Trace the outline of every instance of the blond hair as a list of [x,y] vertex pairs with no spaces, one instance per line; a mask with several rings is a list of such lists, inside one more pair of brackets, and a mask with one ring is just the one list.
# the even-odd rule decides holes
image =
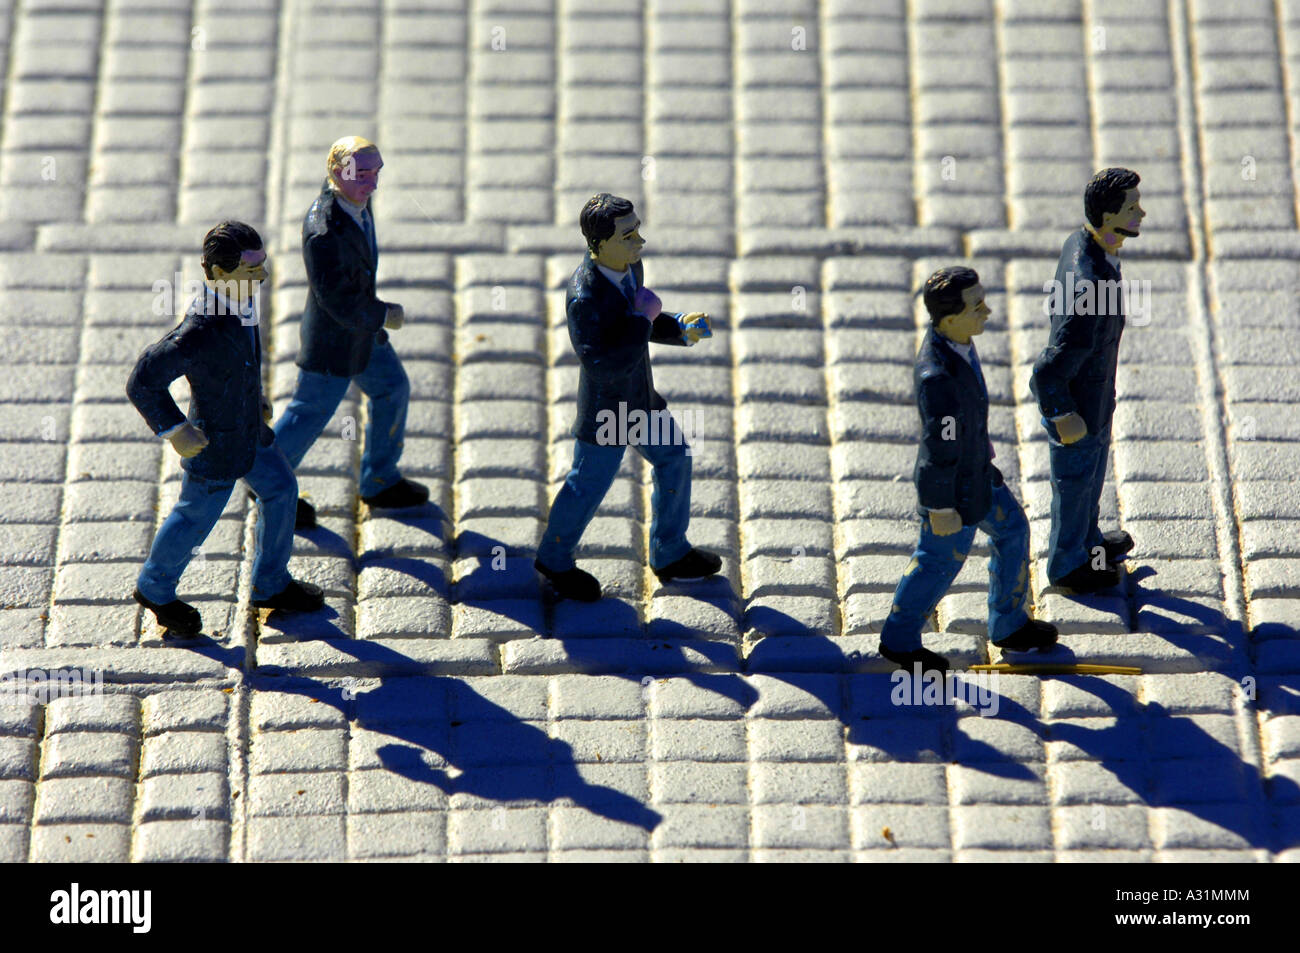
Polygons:
[[347,164],[350,159],[363,152],[378,152],[377,146],[369,140],[360,136],[345,136],[334,142],[330,148],[327,157],[327,173],[337,181],[337,173]]

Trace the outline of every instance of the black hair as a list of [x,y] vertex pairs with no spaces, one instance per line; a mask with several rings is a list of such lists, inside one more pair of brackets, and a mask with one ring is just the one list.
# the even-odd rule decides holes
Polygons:
[[932,324],[937,326],[944,317],[961,312],[966,307],[961,297],[964,290],[979,283],[979,276],[973,269],[963,266],[952,266],[935,271],[926,281],[922,290],[924,302]]
[[1140,181],[1139,174],[1126,168],[1113,167],[1098,171],[1089,182],[1085,190],[1084,203],[1086,220],[1095,228],[1100,228],[1103,222],[1103,215],[1118,212],[1123,206],[1126,192],[1137,187]]
[[246,223],[227,220],[213,227],[204,237],[201,263],[206,277],[210,279],[215,277],[211,270],[213,266],[218,266],[227,272],[232,272],[238,267],[242,254],[246,251],[263,249],[262,239],[256,230]]
[[590,251],[594,254],[599,247],[600,243],[613,235],[617,218],[633,213],[634,209],[633,203],[627,199],[603,192],[592,196],[584,206],[580,215],[580,226]]

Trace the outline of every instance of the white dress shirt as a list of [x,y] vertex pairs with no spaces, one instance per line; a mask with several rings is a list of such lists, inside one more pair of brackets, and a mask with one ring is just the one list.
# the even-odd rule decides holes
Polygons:
[[621,291],[625,290],[623,282],[625,278],[631,276],[633,287],[636,287],[635,277],[629,268],[621,272],[617,272],[603,265],[597,263],[597,267],[601,273],[607,277]]

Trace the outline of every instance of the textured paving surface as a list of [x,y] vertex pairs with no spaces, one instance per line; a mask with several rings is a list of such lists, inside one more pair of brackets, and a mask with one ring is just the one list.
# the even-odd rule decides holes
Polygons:
[[[0,859],[382,859],[387,858],[1295,860],[1300,852],[1300,424],[1296,135],[1300,117],[1300,3],[646,0],[244,2],[0,1],[0,328],[0,674],[78,668],[103,673],[109,697],[27,706],[0,694]],[[172,322],[154,307],[161,288],[197,278],[197,242],[220,217],[246,218],[269,239],[274,282],[263,295],[269,388],[279,413],[291,395],[304,281],[297,234],[333,139],[354,132],[377,140],[387,161],[376,201],[382,296],[405,305],[408,325],[393,336],[413,386],[404,468],[434,489],[427,511],[388,519],[355,502],[362,406],[353,390],[299,471],[323,528],[298,538],[291,570],[326,587],[330,612],[303,620],[259,619],[247,609],[253,515],[240,491],[182,582],[181,596],[200,605],[210,638],[197,648],[168,647],[129,598],[140,560],[177,494],[179,467],[123,397],[130,365]],[[994,717],[965,705],[897,707],[875,635],[915,538],[911,362],[924,324],[912,292],[933,268],[968,258],[980,272],[995,316],[980,343],[999,465],[1032,519],[1035,602],[1064,631],[1062,656],[1141,666],[1143,677],[1000,680]],[[671,308],[711,312],[716,335],[695,348],[654,351],[656,386],[695,425],[691,541],[725,554],[724,575],[701,585],[661,587],[645,565],[650,472],[632,453],[579,554],[610,595],[595,607],[549,601],[530,566],[543,515],[570,461],[576,373],[558,290],[581,256],[577,209],[597,189],[631,196],[646,226],[648,282]],[[1115,163],[1138,169],[1148,220],[1126,253],[1125,277],[1150,281],[1148,308],[1125,332],[1106,518],[1138,539],[1122,594],[1080,602],[1042,591],[1049,496],[1046,443],[1027,386],[1046,333],[1042,293],[1092,170]],[[964,664],[986,661],[983,541],[978,542],[926,642]]]

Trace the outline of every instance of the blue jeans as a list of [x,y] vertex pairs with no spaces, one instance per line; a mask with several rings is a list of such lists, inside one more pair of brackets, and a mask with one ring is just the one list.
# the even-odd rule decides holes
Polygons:
[[[961,530],[947,536],[935,535],[926,516],[922,520],[919,544],[895,592],[890,614],[883,625],[880,637],[881,644],[894,651],[908,652],[921,648],[923,626],[961,569],[974,537],[976,526],[963,526]],[[993,501],[988,513],[978,525],[990,538],[993,552],[989,567],[989,636],[995,643],[1004,640],[1027,622],[1029,526],[1021,506],[1004,484],[993,489]]]
[[291,466],[296,470],[309,449],[323,431],[353,380],[368,397],[368,422],[365,432],[365,446],[361,461],[360,492],[363,497],[374,496],[402,480],[397,465],[402,453],[410,389],[408,378],[391,344],[387,342],[374,346],[368,366],[353,378],[339,377],[301,369],[294,395],[289,406],[275,425],[276,438]]
[[[158,531],[137,582],[138,589],[151,602],[165,604],[175,600],[177,583],[189,563],[216,524],[233,490],[234,481],[213,481],[185,472],[177,504]],[[274,443],[268,447],[258,447],[253,467],[243,478],[257,496],[259,515],[253,570],[252,596],[255,600],[269,598],[282,592],[291,581],[287,566],[292,549],[297,493],[296,479],[281,449]]]
[[[624,445],[600,445],[576,439],[573,465],[551,507],[548,521],[536,558],[549,569],[560,572],[575,568],[574,553],[581,537],[618,472],[625,450]],[[660,569],[685,556],[692,548],[686,537],[689,516],[692,462],[677,424],[673,419],[669,442],[632,446],[653,466],[652,519],[650,533],[650,564],[653,569]]]
[[1099,526],[1099,503],[1105,480],[1110,440],[1110,427],[1099,433],[1090,433],[1072,445],[1060,444],[1049,422],[1049,451],[1052,488],[1051,523],[1047,572],[1049,580],[1054,582],[1091,561],[1095,548],[1104,545]]

